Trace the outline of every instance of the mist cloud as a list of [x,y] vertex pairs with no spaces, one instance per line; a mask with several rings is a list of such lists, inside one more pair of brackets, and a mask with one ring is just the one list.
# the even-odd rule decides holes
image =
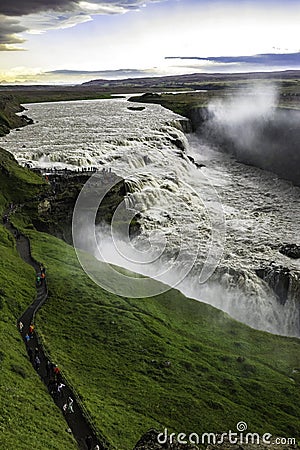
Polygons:
[[271,171],[288,180],[300,186],[300,112],[286,109],[279,108],[278,101],[278,92],[277,87],[263,84],[249,89],[244,89],[238,94],[232,97],[212,100],[208,108],[208,120],[202,125],[201,132],[209,141],[217,145],[221,150],[235,155],[239,161]]

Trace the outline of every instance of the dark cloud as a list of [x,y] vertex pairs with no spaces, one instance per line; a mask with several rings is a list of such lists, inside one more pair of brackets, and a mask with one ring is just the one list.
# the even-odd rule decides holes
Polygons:
[[231,56],[209,57],[166,57],[166,59],[195,60],[227,64],[255,64],[255,65],[284,67],[289,66],[300,66],[300,52],[295,53],[274,53],[262,54],[246,56],[237,56],[233,57]]
[[13,50],[19,50],[15,46],[16,44],[20,44],[24,42],[24,39],[20,38],[17,34],[22,32],[27,29],[21,25],[18,20],[5,17],[0,17],[0,24],[1,22],[0,31],[0,51]]
[[76,76],[81,75],[102,76],[106,78],[118,77],[141,76],[145,76],[149,71],[134,69],[118,69],[116,70],[109,70],[95,71],[63,70],[57,70],[46,72],[44,73],[48,74],[57,75]]
[[[49,10],[58,11],[73,11],[80,9],[80,0],[9,0],[0,0],[0,14],[7,16],[22,16],[30,14],[44,12]],[[111,6],[115,7],[124,8],[128,10],[135,9],[145,3],[150,3],[158,0],[150,0],[146,1],[142,0],[85,0],[91,3],[107,7]]]
[[0,5],[0,14],[7,16],[21,16],[44,11],[51,10],[55,10],[62,11],[71,10],[75,7],[78,2],[74,0],[25,0],[1,0]]
[[[94,10],[85,9],[84,4],[79,0],[0,0],[0,51],[15,50],[21,50],[13,45],[23,43],[24,39],[18,37],[17,34],[28,30],[28,26],[24,28],[15,18],[22,18],[32,14],[41,14],[51,11],[53,16],[52,20],[56,24],[64,20],[64,16],[60,13],[65,13],[69,16],[65,19],[71,23],[73,17],[78,18],[87,17],[90,21],[90,14],[111,14],[133,10],[138,8],[145,3],[160,2],[165,0],[85,0],[86,3],[91,3],[96,5],[100,8]],[[48,29],[53,27],[49,23],[44,25],[43,29]],[[81,19],[78,23],[82,23]]]
[[19,17],[34,13],[38,13],[49,10],[72,10],[76,3],[74,0],[31,0],[27,1],[21,0],[0,0],[0,51],[9,51],[22,50],[14,45],[23,43],[25,40],[16,35],[27,30],[27,28],[23,26],[16,19],[12,19],[12,17]]

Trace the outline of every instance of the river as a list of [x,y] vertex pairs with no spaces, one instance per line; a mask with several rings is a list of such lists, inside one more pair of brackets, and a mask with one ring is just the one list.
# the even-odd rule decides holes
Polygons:
[[[300,263],[279,253],[278,248],[285,243],[300,243],[298,219],[300,215],[299,188],[269,172],[237,162],[233,157],[213,149],[194,134],[184,135],[180,123],[181,117],[157,105],[145,104],[143,110],[130,110],[125,99],[27,104],[27,113],[35,123],[0,139],[0,145],[14,154],[20,163],[46,169],[52,167],[74,169],[88,167],[111,170],[126,179],[128,192],[126,206],[140,212],[141,234],[132,239],[131,250],[122,241],[122,234],[111,238],[108,227],[103,225],[97,232],[102,236],[101,251],[103,259],[143,274],[153,276],[179,289],[185,294],[221,309],[236,319],[258,329],[289,336],[300,336],[299,298],[297,292],[291,291],[285,304],[280,303],[269,286],[256,275],[255,270],[274,261],[279,265],[287,266],[296,277],[300,270]],[[149,236],[152,240],[151,261],[147,258]],[[186,156],[191,156],[198,163],[198,167]],[[142,257],[136,259],[137,249]]]

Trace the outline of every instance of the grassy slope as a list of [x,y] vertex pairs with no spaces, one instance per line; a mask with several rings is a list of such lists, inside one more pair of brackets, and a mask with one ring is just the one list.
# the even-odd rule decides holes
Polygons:
[[[251,431],[285,435],[299,438],[300,395],[299,376],[292,371],[300,367],[300,342],[295,339],[288,339],[253,330],[232,320],[223,313],[209,306],[186,298],[174,290],[153,299],[134,300],[118,297],[105,292],[88,279],[79,266],[73,249],[59,240],[48,235],[29,231],[33,244],[34,256],[47,264],[50,300],[38,315],[38,327],[50,352],[76,387],[97,425],[118,449],[127,450],[131,449],[142,433],[152,426],[162,429],[167,427],[178,432],[210,432],[234,429],[237,422],[243,420],[247,422]],[[167,361],[171,362],[170,368],[165,365]]]
[[4,92],[0,92],[0,136],[2,136],[9,132],[10,128],[22,126],[25,124],[24,120],[20,117],[16,115],[16,113],[22,111],[22,108],[18,102],[13,95],[7,94]]
[[0,148],[0,214],[2,215],[5,208],[12,202],[16,204],[19,203],[23,203],[40,193],[45,188],[46,184],[43,179],[29,170],[19,166],[12,155],[6,151]]
[[[51,399],[46,389],[33,369],[28,359],[24,345],[17,330],[16,323],[17,319],[35,297],[34,281],[35,277],[33,269],[23,262],[18,255],[11,235],[0,224],[0,338],[1,342],[0,355],[0,450],[32,448],[37,450],[64,449],[73,449],[77,448],[73,440],[66,432],[66,423]],[[23,201],[25,196],[24,191],[29,195],[37,194],[42,183],[41,179],[18,167],[9,154],[0,150],[0,210],[2,216],[4,207],[11,201]],[[1,170],[3,167],[9,171],[8,177]]]

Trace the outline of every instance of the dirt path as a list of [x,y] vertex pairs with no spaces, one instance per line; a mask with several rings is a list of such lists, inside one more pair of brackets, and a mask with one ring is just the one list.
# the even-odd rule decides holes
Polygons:
[[[35,314],[47,299],[48,293],[45,279],[37,288],[37,295],[35,301],[30,305],[19,319],[18,324],[19,329],[27,349],[28,355],[34,368],[47,387],[50,395],[57,406],[62,412],[68,425],[69,432],[71,432],[76,440],[80,450],[94,449],[97,444],[99,445],[99,450],[106,450],[112,448],[95,428],[91,422],[77,396],[65,377],[60,372],[55,374],[55,366],[47,356],[36,332],[28,339],[30,325],[34,323]],[[17,230],[8,219],[4,219],[4,225],[9,232],[15,237],[17,250],[24,261],[33,267],[38,276],[41,272],[41,264],[34,260],[31,255],[30,242],[28,238]],[[73,413],[69,410],[64,411],[64,406],[68,404],[69,397],[73,400],[72,405]],[[64,385],[60,393],[57,388],[60,383]],[[23,325],[22,331],[19,327],[20,321]],[[36,356],[38,357],[40,363],[39,365]]]

